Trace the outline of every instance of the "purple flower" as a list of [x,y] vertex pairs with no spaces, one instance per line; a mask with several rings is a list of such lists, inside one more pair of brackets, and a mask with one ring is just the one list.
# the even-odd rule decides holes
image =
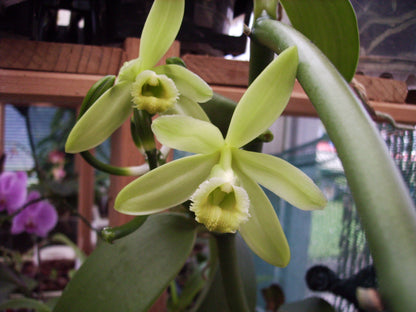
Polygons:
[[3,172],[0,176],[0,211],[7,210],[8,214],[12,214],[18,210],[25,202],[27,194],[27,176],[26,172]]
[[[58,220],[58,216],[56,210],[50,203],[44,200],[29,205],[21,212],[13,218],[12,226],[11,231],[12,234],[19,234],[25,232],[32,234],[36,234],[37,236],[44,237],[54,228]],[[40,198],[40,194],[34,190],[28,195],[27,202],[29,202]]]

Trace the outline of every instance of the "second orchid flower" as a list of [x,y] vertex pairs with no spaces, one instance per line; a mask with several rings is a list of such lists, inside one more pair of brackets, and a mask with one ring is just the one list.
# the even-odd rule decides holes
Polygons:
[[88,150],[100,144],[110,136],[132,113],[133,109],[145,110],[150,114],[181,114],[190,115],[201,120],[209,120],[199,104],[208,101],[212,96],[212,90],[203,80],[182,66],[171,64],[154,67],[171,46],[176,37],[182,22],[184,11],[184,0],[167,1],[163,0],[155,0],[145,24],[140,41],[140,54],[138,58],[125,63],[119,73],[115,85],[105,92],[85,113],[78,121],[71,132],[65,146],[66,152],[75,153]]

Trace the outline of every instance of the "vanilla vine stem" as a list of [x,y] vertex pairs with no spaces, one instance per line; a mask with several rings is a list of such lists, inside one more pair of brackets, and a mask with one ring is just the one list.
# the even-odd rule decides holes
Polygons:
[[250,35],[251,39],[270,48],[278,53],[293,45],[298,46],[299,56],[299,63],[297,78],[310,99],[336,148],[341,161],[364,228],[376,269],[381,295],[389,310],[402,312],[415,310],[416,298],[413,293],[416,288],[416,210],[405,183],[377,130],[359,100],[333,65],[309,40],[293,28],[276,21],[259,18],[253,26]]

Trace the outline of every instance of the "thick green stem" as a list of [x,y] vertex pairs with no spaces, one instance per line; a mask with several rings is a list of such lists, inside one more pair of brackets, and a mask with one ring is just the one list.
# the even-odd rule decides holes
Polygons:
[[251,84],[255,79],[263,70],[274,58],[274,51],[271,50],[263,45],[260,44],[255,41],[251,40],[250,43],[250,52],[249,75],[249,84]]
[[137,216],[130,221],[120,226],[114,227],[105,227],[101,232],[101,236],[105,241],[109,243],[113,243],[116,240],[124,237],[132,233],[142,226],[147,219],[148,216]]
[[113,175],[124,176],[140,176],[148,171],[148,167],[143,165],[139,166],[125,167],[121,167],[115,166],[108,164],[102,162],[95,157],[88,151],[85,151],[80,153],[84,160],[88,162],[90,165],[99,170]]
[[235,240],[235,234],[220,234],[215,236],[218,249],[219,263],[226,296],[230,312],[248,312],[249,310],[240,273],[238,267]]
[[414,293],[416,285],[416,211],[408,190],[379,133],[358,99],[335,68],[321,52],[305,37],[291,27],[275,21],[259,19],[253,27],[251,38],[278,52],[296,44],[299,52],[299,65],[297,78],[311,100],[335,147],[341,160],[365,231],[376,269],[381,293],[389,310],[397,312],[416,311],[416,297]]

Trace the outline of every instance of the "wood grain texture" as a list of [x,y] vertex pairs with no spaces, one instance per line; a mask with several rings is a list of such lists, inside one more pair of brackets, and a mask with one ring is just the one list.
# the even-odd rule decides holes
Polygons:
[[228,60],[218,57],[198,55],[192,55],[188,54],[183,56],[183,60],[189,69],[197,74],[209,84],[243,87],[247,87],[249,66],[248,62]]
[[95,75],[87,75],[62,73],[31,71],[0,69],[0,101],[7,103],[25,103],[48,102],[58,106],[78,107],[81,103],[83,98],[91,86],[103,76]]
[[12,39],[5,39],[0,39],[0,68],[11,69],[20,69],[37,71],[58,72],[89,74],[117,74],[118,70],[122,63],[124,57],[122,48],[97,46],[74,44],[33,41]]

